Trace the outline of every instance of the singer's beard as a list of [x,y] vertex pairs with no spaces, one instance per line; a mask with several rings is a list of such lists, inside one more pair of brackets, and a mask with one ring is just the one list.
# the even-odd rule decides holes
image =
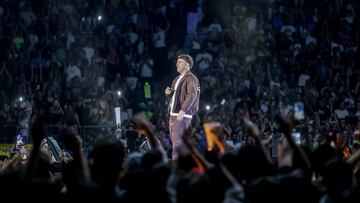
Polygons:
[[181,74],[187,71],[188,70],[184,67],[179,66],[178,68],[177,66],[177,71],[180,75]]

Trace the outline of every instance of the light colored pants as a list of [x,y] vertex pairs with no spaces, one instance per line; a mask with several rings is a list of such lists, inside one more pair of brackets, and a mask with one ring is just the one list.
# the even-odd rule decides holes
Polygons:
[[176,116],[170,116],[169,127],[170,134],[170,138],[172,142],[172,159],[174,160],[178,158],[178,151],[181,146],[183,143],[183,136],[186,129],[190,127],[191,121],[193,119],[189,118],[185,118],[185,116],[182,121],[178,121]]

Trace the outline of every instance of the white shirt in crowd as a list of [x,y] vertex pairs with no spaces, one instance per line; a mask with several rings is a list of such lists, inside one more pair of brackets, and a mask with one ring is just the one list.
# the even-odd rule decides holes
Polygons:
[[154,32],[153,39],[153,43],[155,48],[161,48],[166,47],[165,36],[165,31],[163,30],[161,30],[159,31],[155,33]]
[[94,48],[90,47],[84,47],[83,50],[85,53],[85,57],[87,60],[89,64],[90,66],[91,64],[92,58],[94,54],[94,50],[95,52]]
[[335,113],[338,119],[343,119],[349,115],[348,111],[346,109],[340,110],[342,109],[337,109],[336,108]]
[[234,150],[239,149],[240,149],[241,145],[241,142],[237,142],[236,144],[233,140],[228,139],[224,142],[232,149],[236,149]]
[[289,105],[283,106],[281,106],[280,109],[280,113],[283,115],[288,115],[290,111],[294,109],[293,106],[288,104]]
[[126,78],[126,79],[127,84],[131,90],[134,90],[136,88],[138,79],[137,77],[130,76]]
[[67,77],[66,80],[67,83],[70,83],[71,79],[72,79],[77,76],[81,79],[81,70],[75,65],[71,66],[69,66],[66,70]]
[[[144,63],[141,68],[141,77],[152,77],[152,70],[150,66],[149,65],[149,64],[145,63]],[[148,63],[152,64],[152,60]]]
[[135,13],[131,15],[130,14],[130,19],[132,24],[137,24],[138,22],[138,18],[139,20],[138,15],[139,14]]
[[360,111],[358,110],[355,114],[355,115],[359,121],[360,119]]
[[141,40],[138,44],[137,50],[139,55],[142,55],[144,51],[144,42],[142,41]]
[[249,17],[245,19],[246,25],[247,23],[247,28],[249,32],[254,32],[256,28],[257,24],[257,19],[253,17]]
[[223,30],[221,25],[217,23],[214,23],[209,26],[209,30],[211,30],[215,29],[219,32],[223,32],[221,31]]
[[195,59],[196,63],[198,63],[201,70],[205,70],[205,69],[209,68],[209,67],[213,60],[212,56],[208,53],[201,53],[197,55]]
[[274,87],[275,86],[279,88],[280,88],[280,83],[278,83],[274,81],[271,80],[270,82],[270,86],[272,90]]
[[261,101],[260,104],[260,108],[262,112],[267,113],[269,109],[268,105],[270,104],[266,101]]
[[334,48],[338,48],[338,49],[340,53],[344,51],[344,47],[340,44],[333,42],[331,42],[331,55],[333,55],[333,52]]
[[298,82],[298,86],[303,87],[307,84],[306,83],[310,78],[310,76],[306,74],[301,74],[299,77]]
[[66,49],[69,50],[70,50],[71,46],[71,44],[75,42],[75,37],[71,34],[73,33],[69,32],[67,34]]
[[305,40],[306,45],[308,45],[312,43],[315,45],[317,44],[317,39],[311,36],[312,35],[307,35],[307,36]]
[[112,33],[115,27],[115,25],[113,24],[109,25],[108,25],[106,29],[107,30],[107,34],[108,34]]
[[136,34],[137,33],[131,32],[126,35],[129,37],[131,45],[132,44],[133,44],[138,41],[138,35]]
[[291,36],[296,30],[296,28],[294,26],[290,25],[284,25],[283,27],[282,25],[281,32],[281,33],[285,33],[287,36]]
[[97,79],[97,85],[99,88],[103,88],[105,84],[105,78],[103,76],[99,76]]
[[192,43],[192,49],[195,50],[200,50],[201,48],[201,47],[200,43],[195,40],[193,40]]

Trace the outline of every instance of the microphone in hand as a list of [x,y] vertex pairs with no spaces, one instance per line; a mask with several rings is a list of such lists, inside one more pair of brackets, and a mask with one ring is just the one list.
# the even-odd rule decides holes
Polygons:
[[165,89],[165,93],[167,97],[168,96],[174,92],[174,90],[172,88],[168,87]]

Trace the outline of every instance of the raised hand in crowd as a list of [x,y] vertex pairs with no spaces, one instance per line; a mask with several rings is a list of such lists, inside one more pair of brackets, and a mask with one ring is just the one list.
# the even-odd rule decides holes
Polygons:
[[[288,146],[290,148],[288,148],[284,147],[283,148],[282,152],[279,153],[284,153],[279,156],[279,164],[281,164],[281,157],[287,157],[287,160],[292,167],[294,167],[293,163],[294,159],[294,153],[298,153],[299,156],[301,160],[300,162],[303,162],[301,170],[307,175],[311,175],[311,169],[312,171],[311,164],[309,158],[306,154],[302,147],[296,144],[291,135],[292,130],[294,123],[293,119],[291,118],[280,115],[277,115],[276,120],[279,126],[279,130],[283,134],[285,139],[284,140]],[[286,151],[285,152],[285,148],[288,150]]]
[[167,160],[166,152],[160,142],[158,138],[154,135],[152,124],[146,119],[144,115],[140,114],[138,114],[134,116],[133,120],[139,133],[140,134],[145,136],[149,145],[150,145],[150,149],[159,150],[163,155],[164,160]]
[[244,125],[247,130],[248,128],[248,135],[252,137],[255,141],[256,147],[258,147],[263,153],[266,157],[270,164],[272,164],[272,160],[270,156],[266,153],[266,150],[264,144],[261,139],[261,133],[258,127],[251,121],[246,117],[243,117]]
[[[80,181],[90,182],[90,173],[88,165],[86,160],[82,152],[82,140],[78,134],[77,134],[73,128],[65,128],[61,134],[65,149],[70,153],[71,157],[71,161],[66,164],[69,166],[67,172],[73,174]],[[70,176],[68,177],[74,177],[69,174]]]
[[[188,128],[185,132],[183,138],[184,147],[186,147],[189,151],[190,154],[197,166],[200,171],[200,173],[204,173],[206,169],[210,168],[212,166],[206,159],[196,148],[194,145],[193,134],[193,130],[192,128]],[[180,155],[187,155],[183,153],[185,152],[181,152]]]
[[31,178],[35,175],[38,165],[40,157],[40,152],[41,154],[40,148],[42,140],[46,137],[46,125],[45,125],[43,117],[40,115],[36,115],[33,121],[31,128],[31,137],[33,142],[33,146],[30,154],[25,173],[26,178]]

